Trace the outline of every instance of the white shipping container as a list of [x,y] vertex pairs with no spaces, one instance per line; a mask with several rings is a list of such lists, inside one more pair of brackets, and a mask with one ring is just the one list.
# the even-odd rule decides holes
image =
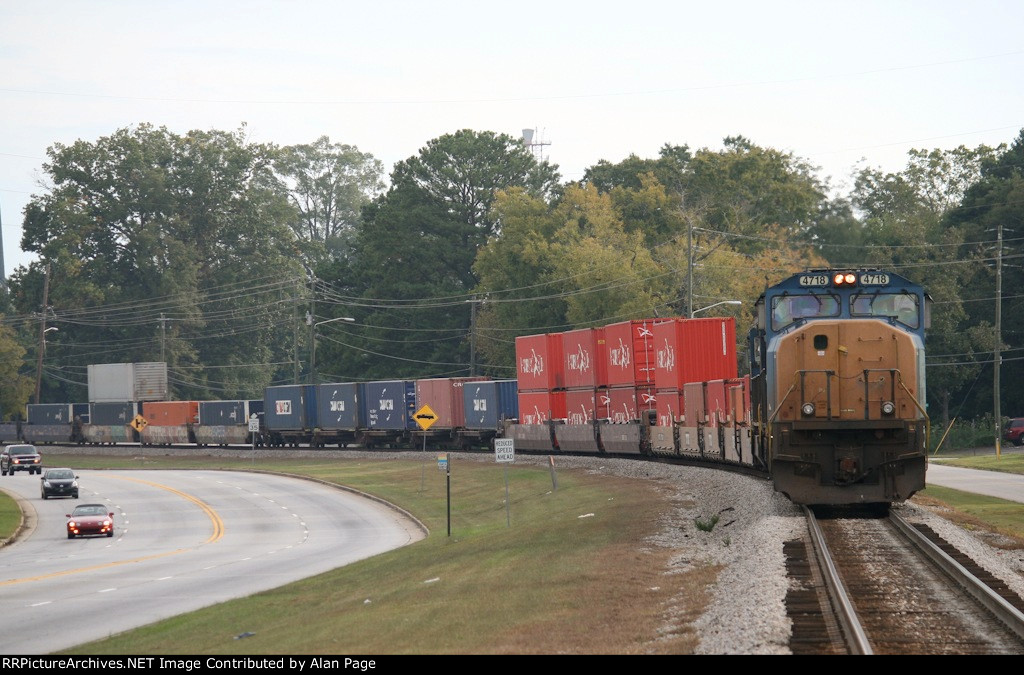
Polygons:
[[149,362],[145,363],[93,364],[87,366],[89,403],[136,401],[161,401],[167,399],[167,379],[166,362]]
[[163,401],[168,399],[168,383],[166,362],[144,362],[134,364],[134,377],[135,401]]

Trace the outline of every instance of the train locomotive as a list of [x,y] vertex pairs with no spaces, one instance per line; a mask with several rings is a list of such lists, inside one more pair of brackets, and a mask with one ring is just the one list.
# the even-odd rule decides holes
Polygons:
[[[0,424],[0,441],[43,443],[140,443],[144,445],[235,445],[386,448],[489,449],[494,438],[513,438],[518,451],[676,457],[758,470],[770,476],[776,489],[798,504],[886,504],[905,499],[924,487],[929,423],[925,408],[924,332],[929,323],[930,299],[921,287],[896,274],[875,270],[808,270],[768,287],[755,304],[755,322],[747,337],[750,375],[739,375],[733,318],[660,318],[631,320],[599,327],[519,337],[516,341],[517,379],[470,377],[268,386],[261,401],[175,401],[29,405],[27,423]],[[252,419],[258,419],[258,434],[249,430]]]
[[756,323],[749,335],[754,442],[765,461],[776,489],[800,504],[886,504],[906,499],[924,487],[930,424],[925,408],[925,359],[924,332],[930,323],[930,298],[921,287],[896,274],[877,270],[812,270],[791,277],[767,289],[756,303]]

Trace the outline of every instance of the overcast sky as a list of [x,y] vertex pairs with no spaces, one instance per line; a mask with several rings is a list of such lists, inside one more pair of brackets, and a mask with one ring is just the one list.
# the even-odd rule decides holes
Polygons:
[[757,144],[788,151],[822,168],[819,176],[844,189],[856,167],[870,166],[893,172],[904,167],[908,149],[1009,144],[1024,126],[1024,2],[1009,0],[695,2],[635,0],[630,2],[496,1],[198,0],[46,0],[34,3],[0,0],[0,210],[6,275],[32,259],[20,251],[22,212],[31,195],[41,193],[46,149],[56,142],[91,141],[145,121],[181,134],[192,129],[236,130],[245,122],[251,140],[285,145],[310,142],[323,135],[375,155],[387,168],[412,155],[433,138],[465,128],[521,135],[524,128],[536,129],[546,157],[570,180],[601,159],[617,162],[632,154],[653,158],[664,143],[718,150],[727,135],[744,135]]

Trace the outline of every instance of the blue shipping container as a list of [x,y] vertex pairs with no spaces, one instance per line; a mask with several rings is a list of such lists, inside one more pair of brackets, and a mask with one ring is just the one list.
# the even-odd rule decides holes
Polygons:
[[518,395],[517,380],[498,380],[494,381],[467,382],[463,387],[465,418],[466,429],[498,429],[502,420],[518,418]]
[[199,415],[199,424],[206,426],[232,426],[247,425],[246,401],[200,401],[198,405]]
[[54,424],[70,424],[72,421],[72,408],[70,404],[27,404],[27,411],[28,423],[33,425]]
[[334,383],[318,385],[317,393],[318,419],[318,428],[325,430],[354,430],[366,426],[360,415],[360,403],[358,393],[359,386],[355,383]]
[[119,426],[128,425],[135,417],[138,412],[138,405],[134,402],[97,402],[90,404],[90,424],[98,426]]
[[312,429],[316,424],[316,398],[314,385],[287,385],[283,386],[269,387],[265,390],[264,407],[264,424],[266,429],[276,431],[298,431]]
[[90,423],[90,403],[73,403],[72,406],[72,412],[73,418],[78,418],[83,423]]
[[362,402],[364,406],[366,427],[372,429],[403,430],[417,427],[413,416],[416,411],[415,390],[415,380],[393,380],[364,383],[363,387],[365,394]]

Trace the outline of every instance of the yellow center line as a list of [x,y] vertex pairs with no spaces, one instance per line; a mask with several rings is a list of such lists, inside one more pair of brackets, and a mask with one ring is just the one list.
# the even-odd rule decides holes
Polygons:
[[147,485],[168,491],[196,504],[201,509],[205,512],[210,519],[214,529],[209,539],[203,543],[203,545],[216,542],[223,537],[224,531],[224,527],[222,519],[218,516],[214,509],[199,499],[186,493],[168,486],[141,479],[122,476],[108,476],[103,477],[110,477],[122,480],[135,482]]
[[[0,587],[52,578],[151,560],[186,552],[193,549],[177,549],[172,551],[120,561],[115,561],[91,566],[30,577],[9,580],[0,582]],[[213,526],[213,533],[202,545],[213,543],[222,538],[224,534],[224,526],[223,522],[214,509],[199,499],[186,493],[168,486],[145,480],[120,476],[105,475],[105,477],[135,482],[147,485],[168,491],[194,503],[207,514]]]

